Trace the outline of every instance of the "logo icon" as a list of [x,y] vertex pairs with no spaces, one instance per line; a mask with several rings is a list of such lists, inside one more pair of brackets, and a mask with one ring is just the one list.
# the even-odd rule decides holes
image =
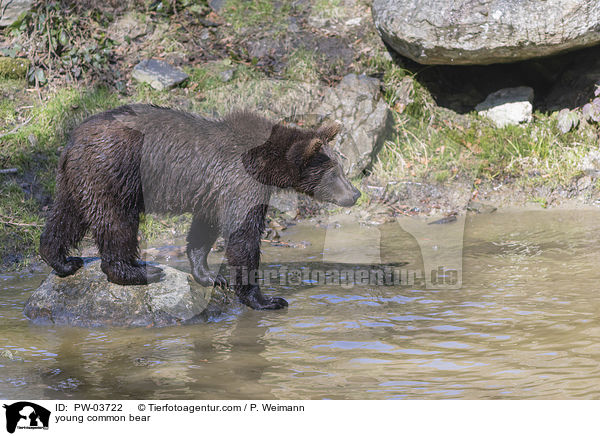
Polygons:
[[31,402],[17,402],[10,405],[2,405],[6,410],[6,428],[9,433],[14,433],[17,428],[22,429],[48,429],[51,412],[43,407]]

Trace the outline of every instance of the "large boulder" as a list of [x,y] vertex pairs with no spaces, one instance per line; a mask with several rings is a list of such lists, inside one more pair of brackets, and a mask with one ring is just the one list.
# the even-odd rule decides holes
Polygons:
[[600,3],[596,0],[460,0],[453,1],[440,0],[374,0],[372,10],[375,24],[384,40],[399,53],[423,64],[486,64],[510,62],[555,54],[563,51],[591,46],[600,42]]
[[340,153],[342,165],[346,174],[350,177],[355,177],[368,167],[387,135],[391,126],[391,112],[387,104],[383,99],[380,92],[380,80],[363,75],[349,74],[343,78],[337,86],[327,89],[323,100],[317,103],[312,113],[325,118],[330,117],[342,122],[342,130],[331,147]]
[[89,327],[112,326],[157,327],[210,321],[226,313],[241,309],[231,291],[203,287],[196,283],[190,275],[168,266],[160,265],[165,274],[164,279],[157,283],[137,286],[121,286],[108,282],[100,267],[100,261],[96,259],[86,259],[85,266],[72,276],[60,278],[53,272],[31,296],[26,303],[24,314],[34,323]]

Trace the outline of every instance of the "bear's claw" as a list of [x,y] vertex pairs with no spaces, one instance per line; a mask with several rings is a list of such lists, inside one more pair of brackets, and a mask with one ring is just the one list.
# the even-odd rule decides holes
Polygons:
[[83,267],[84,263],[83,259],[79,257],[68,257],[65,264],[61,266],[60,270],[55,268],[57,275],[62,278],[72,275],[82,267]]
[[210,271],[202,275],[196,274],[192,274],[196,282],[205,287],[220,287],[224,289],[228,288],[228,283],[226,279],[220,274],[215,273]]
[[145,265],[146,271],[146,279],[148,284],[158,282],[165,278],[165,274],[163,270],[161,268],[149,265]]
[[282,309],[288,306],[288,302],[284,299],[280,297],[266,297],[261,294],[260,297],[262,298],[256,298],[256,295],[249,295],[244,297],[240,297],[240,301],[244,304],[250,307],[255,310],[277,310]]

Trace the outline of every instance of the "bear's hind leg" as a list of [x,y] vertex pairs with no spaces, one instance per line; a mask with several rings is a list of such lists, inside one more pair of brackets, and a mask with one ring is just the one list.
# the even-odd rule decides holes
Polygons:
[[223,288],[227,287],[227,280],[221,275],[210,270],[207,263],[207,257],[218,235],[218,229],[198,218],[194,218],[192,222],[188,237],[187,253],[191,268],[192,274],[196,282],[204,286],[219,286]]
[[126,217],[120,216],[111,222],[105,221],[95,228],[96,241],[101,255],[101,269],[107,276],[108,281],[121,285],[143,285],[160,281],[165,276],[161,268],[145,264],[138,259],[138,248],[137,235],[139,223],[139,215],[135,212]]
[[50,265],[55,271],[59,277],[65,277],[73,274],[85,264],[80,257],[67,257],[71,248],[76,247],[83,238],[88,228],[81,215],[72,202],[59,196],[56,200],[46,224],[45,228],[41,236],[39,252],[42,259]]

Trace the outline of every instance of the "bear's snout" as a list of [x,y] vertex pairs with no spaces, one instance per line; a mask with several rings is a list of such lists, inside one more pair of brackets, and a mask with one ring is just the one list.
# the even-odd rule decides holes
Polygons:
[[353,206],[361,195],[361,192],[355,187],[341,174],[340,174],[332,180],[326,184],[329,195],[329,201],[333,202],[333,203],[343,207],[349,207]]
[[345,195],[340,198],[339,199],[336,203],[341,206],[345,207],[349,207],[353,206],[361,195],[361,193],[359,190],[352,186],[352,192],[348,193],[348,195]]

